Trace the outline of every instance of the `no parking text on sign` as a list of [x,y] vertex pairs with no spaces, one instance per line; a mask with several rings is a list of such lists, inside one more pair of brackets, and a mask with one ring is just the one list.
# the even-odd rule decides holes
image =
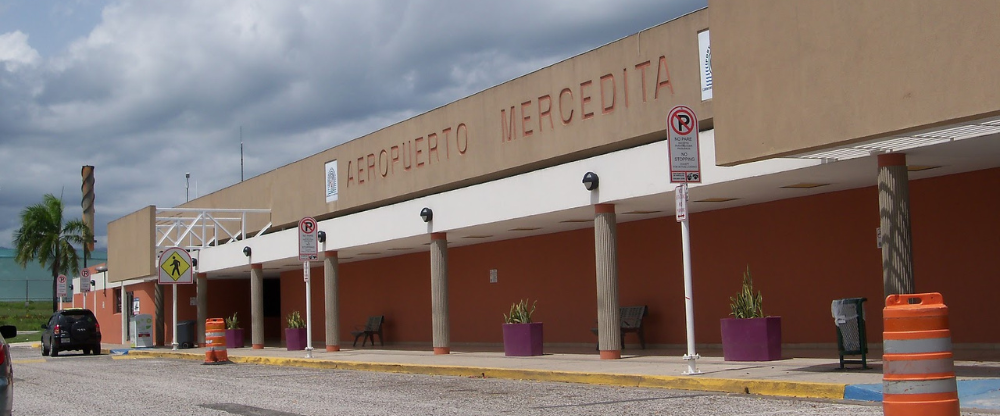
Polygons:
[[693,110],[686,106],[674,106],[667,116],[668,148],[671,183],[701,182],[698,120]]

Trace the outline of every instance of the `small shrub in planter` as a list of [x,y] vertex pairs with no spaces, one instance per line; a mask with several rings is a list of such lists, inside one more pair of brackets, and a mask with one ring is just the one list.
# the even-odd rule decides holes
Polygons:
[[503,334],[505,356],[534,356],[543,354],[543,342],[542,323],[532,321],[532,314],[534,313],[537,301],[531,304],[530,308],[527,300],[522,300],[511,305],[509,313],[504,315]]
[[294,311],[287,315],[286,320],[287,325],[285,330],[286,336],[286,347],[288,351],[297,350],[304,350],[307,342],[305,322],[301,317],[299,311]]
[[227,348],[242,348],[244,345],[244,332],[240,325],[236,312],[230,317],[225,318],[225,323],[226,327],[225,334]]
[[730,298],[732,318],[725,318],[721,320],[721,330],[724,359],[728,361],[766,361],[781,359],[781,328],[780,317],[765,316],[762,309],[762,296],[760,292],[754,293],[752,277],[748,266],[743,276],[742,289],[736,296]]

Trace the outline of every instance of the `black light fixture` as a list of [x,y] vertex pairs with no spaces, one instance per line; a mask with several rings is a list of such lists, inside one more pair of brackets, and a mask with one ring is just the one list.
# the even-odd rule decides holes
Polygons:
[[96,282],[95,280],[91,280],[90,283],[92,288],[95,287],[96,287]]
[[198,264],[198,259],[196,258],[192,258],[192,266],[197,268]]
[[325,231],[318,231],[317,236],[318,242],[323,243],[327,242],[326,241],[326,235]]
[[245,246],[243,249],[243,253],[246,257],[250,257],[251,255],[252,250],[251,249],[249,246]]
[[433,217],[433,212],[430,208],[424,207],[420,212],[420,216],[424,222],[428,222],[432,221]]
[[584,176],[582,182],[587,190],[594,190],[598,188],[599,184],[599,178],[597,174],[593,172],[587,172]]

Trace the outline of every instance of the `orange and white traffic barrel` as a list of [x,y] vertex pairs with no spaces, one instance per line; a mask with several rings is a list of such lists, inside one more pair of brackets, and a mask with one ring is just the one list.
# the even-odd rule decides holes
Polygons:
[[886,416],[960,415],[960,411],[947,308],[940,293],[891,295],[887,297],[884,312],[883,354],[883,411]]
[[225,323],[223,318],[211,318],[206,320],[206,332],[205,337],[206,343],[206,351],[205,364],[212,364],[229,362],[225,338]]

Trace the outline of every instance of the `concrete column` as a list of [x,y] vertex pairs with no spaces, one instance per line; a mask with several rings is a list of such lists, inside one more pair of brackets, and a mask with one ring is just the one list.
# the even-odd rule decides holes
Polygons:
[[198,345],[203,346],[205,345],[205,334],[207,315],[207,273],[197,273],[196,278],[196,285],[197,320],[196,324],[197,336],[197,341]]
[[165,331],[164,312],[163,308],[164,300],[163,286],[156,282],[153,282],[154,288],[154,307],[155,313],[154,322],[155,346],[164,346]]
[[595,209],[595,220],[594,225],[595,235],[596,275],[597,281],[599,349],[601,359],[621,359],[620,315],[618,287],[616,217],[614,204],[596,204]]
[[255,263],[251,265],[251,327],[252,349],[264,349],[264,338],[263,293],[263,264]]
[[880,225],[882,240],[882,260],[884,295],[915,293],[912,259],[912,244],[908,184],[908,173],[905,154],[900,153],[878,154],[878,180]]
[[433,346],[434,354],[450,354],[450,331],[449,322],[448,289],[447,244],[446,233],[432,233],[430,249],[431,265],[432,322],[433,336]]
[[123,345],[129,345],[130,341],[128,337],[128,326],[129,324],[128,319],[131,314],[132,305],[128,304],[127,289],[125,282],[124,281],[120,283],[121,297],[120,301],[121,307],[121,340]]
[[324,251],[324,295],[325,317],[326,345],[326,351],[331,352],[340,351],[339,306],[339,263],[337,251]]

